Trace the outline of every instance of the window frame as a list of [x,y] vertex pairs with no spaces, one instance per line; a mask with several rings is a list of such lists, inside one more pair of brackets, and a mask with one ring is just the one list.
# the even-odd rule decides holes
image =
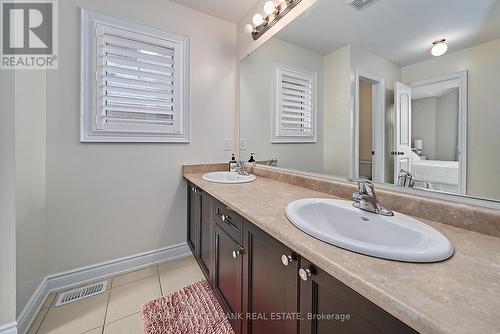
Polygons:
[[[81,13],[81,75],[80,79],[81,85],[80,126],[80,142],[156,142],[189,143],[191,131],[190,116],[190,71],[189,62],[190,58],[189,37],[130,22],[110,16],[90,11],[82,8]],[[177,91],[179,98],[177,102],[178,106],[177,116],[179,121],[178,132],[161,133],[143,132],[136,131],[132,132],[114,130],[96,130],[94,124],[94,118],[98,109],[98,84],[97,75],[98,53],[96,29],[100,25],[106,25],[116,29],[127,30],[133,33],[144,35],[148,38],[153,38],[176,44],[175,52],[180,51],[181,57],[175,59],[179,72]]]
[[[271,143],[317,143],[317,91],[318,87],[317,82],[317,73],[293,66],[276,63],[274,65],[274,87],[273,102],[272,125],[272,130]],[[287,73],[310,78],[312,83],[312,106],[311,110],[312,134],[307,136],[303,135],[284,135],[280,133],[281,113],[282,106],[281,99],[282,79],[283,73]]]

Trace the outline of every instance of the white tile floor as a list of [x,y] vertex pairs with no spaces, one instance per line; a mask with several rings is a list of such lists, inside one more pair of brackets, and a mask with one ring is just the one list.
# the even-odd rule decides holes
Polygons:
[[204,278],[193,256],[165,263],[112,278],[108,282],[108,291],[98,295],[58,307],[54,307],[56,294],[50,294],[27,334],[135,334],[143,334],[140,313],[141,305],[151,300],[167,294]]

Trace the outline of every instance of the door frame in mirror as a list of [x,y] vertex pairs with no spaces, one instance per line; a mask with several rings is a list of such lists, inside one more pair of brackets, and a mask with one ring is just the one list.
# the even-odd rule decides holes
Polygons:
[[440,83],[453,80],[457,80],[458,84],[457,86],[459,90],[459,117],[458,124],[459,162],[460,195],[467,195],[467,146],[468,140],[467,140],[468,96],[468,70],[462,71],[446,75],[423,80],[407,84],[413,89],[428,85]]
[[360,91],[359,82],[361,78],[371,82],[373,86],[372,93],[372,143],[375,153],[372,158],[372,162],[374,166],[374,172],[372,176],[373,181],[377,183],[385,183],[385,91],[385,79],[362,69],[358,68],[355,71],[355,86],[354,103],[353,126],[353,142],[351,174],[350,177],[355,178],[359,178],[359,157],[360,135],[359,129],[360,123],[360,105],[359,101],[360,95]]

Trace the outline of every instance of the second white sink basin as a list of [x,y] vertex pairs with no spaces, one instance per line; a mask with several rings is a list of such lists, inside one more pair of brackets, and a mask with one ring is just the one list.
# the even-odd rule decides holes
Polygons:
[[352,202],[343,200],[315,198],[296,200],[288,205],[285,213],[289,220],[297,227],[306,233],[318,239],[339,247],[356,252],[376,257],[407,262],[436,262],[444,260],[452,256],[454,252],[453,246],[447,238],[437,230],[426,224],[403,214],[396,213],[392,216],[387,216],[366,212],[352,206]]
[[241,175],[236,172],[210,172],[212,173],[207,173],[202,176],[203,179],[210,182],[221,183],[231,184],[240,183],[246,183],[254,181],[256,179],[255,175],[250,174],[248,175]]

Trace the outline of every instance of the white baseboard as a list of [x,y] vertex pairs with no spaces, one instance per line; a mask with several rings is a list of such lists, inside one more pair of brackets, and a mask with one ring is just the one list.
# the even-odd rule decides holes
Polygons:
[[0,326],[0,334],[12,334],[14,333],[25,334],[34,320],[49,293],[70,288],[101,279],[107,278],[154,265],[159,263],[184,257],[192,253],[186,243],[182,243],[152,251],[142,253],[96,264],[50,275],[44,278],[18,317],[17,322],[17,332],[3,332]]
[[17,328],[17,322],[13,322],[3,325],[0,326],[0,334],[16,334],[18,333]]

